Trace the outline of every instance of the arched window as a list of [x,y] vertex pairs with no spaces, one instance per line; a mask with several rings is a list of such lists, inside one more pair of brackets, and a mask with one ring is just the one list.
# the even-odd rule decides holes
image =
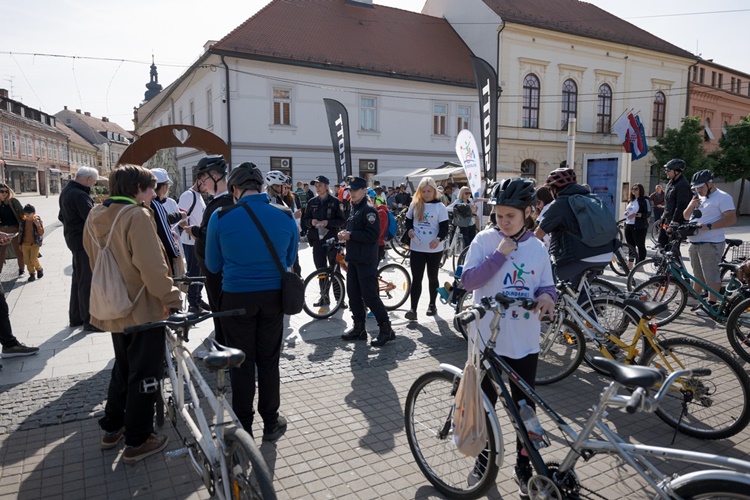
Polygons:
[[653,111],[653,116],[652,135],[655,137],[661,137],[664,135],[665,125],[666,98],[663,92],[659,91],[655,95]]
[[562,90],[562,107],[561,126],[561,130],[567,130],[569,120],[572,118],[576,118],[577,110],[577,85],[572,79],[568,79],[563,83]]
[[525,78],[523,84],[523,119],[522,128],[539,128],[539,108],[540,86],[539,79],[533,74],[528,74]]
[[530,159],[526,159],[521,164],[521,176],[525,178],[536,178],[537,166],[536,161]]
[[612,92],[611,87],[607,84],[603,84],[599,87],[598,96],[597,129],[597,133],[610,133],[611,127],[612,103]]

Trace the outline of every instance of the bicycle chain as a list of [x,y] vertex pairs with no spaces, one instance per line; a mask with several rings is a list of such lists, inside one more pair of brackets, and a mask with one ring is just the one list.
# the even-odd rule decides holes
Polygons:
[[[580,489],[583,490],[592,494],[597,498],[601,499],[602,500],[609,500],[605,497],[599,494],[595,491],[589,488],[588,488],[581,484],[579,484]],[[595,497],[582,496],[580,497],[585,498],[593,498]]]

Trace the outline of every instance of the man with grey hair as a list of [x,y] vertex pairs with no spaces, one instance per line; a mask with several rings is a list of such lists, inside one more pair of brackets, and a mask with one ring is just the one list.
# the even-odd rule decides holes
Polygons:
[[90,190],[99,178],[98,169],[91,167],[80,167],[76,173],[75,179],[67,183],[60,193],[59,200],[60,211],[58,218],[63,224],[63,231],[66,244],[72,253],[72,273],[71,292],[69,306],[69,323],[71,327],[83,326],[84,330],[95,331],[101,331],[89,323],[89,304],[92,273],[88,257],[83,246],[83,233],[86,219],[93,206],[93,201],[90,195]]

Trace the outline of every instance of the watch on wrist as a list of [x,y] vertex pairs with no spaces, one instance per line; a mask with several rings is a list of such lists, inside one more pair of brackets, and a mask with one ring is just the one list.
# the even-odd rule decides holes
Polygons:
[[709,223],[704,225],[710,230],[712,229],[712,223]]

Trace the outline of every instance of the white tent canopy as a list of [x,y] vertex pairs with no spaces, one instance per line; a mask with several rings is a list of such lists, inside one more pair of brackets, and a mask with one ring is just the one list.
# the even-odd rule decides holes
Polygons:
[[375,178],[384,184],[389,184],[392,182],[399,183],[404,182],[407,178],[427,169],[423,167],[410,171],[405,171],[405,169],[401,168],[389,170],[375,175]]

